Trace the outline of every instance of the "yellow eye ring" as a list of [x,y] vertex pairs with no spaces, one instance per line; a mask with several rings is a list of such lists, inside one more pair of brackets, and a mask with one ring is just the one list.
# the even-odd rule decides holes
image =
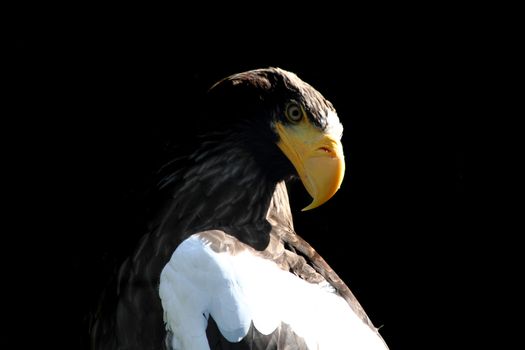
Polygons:
[[300,105],[296,102],[290,102],[286,107],[285,113],[288,120],[295,123],[299,122],[303,117],[304,117],[305,113],[301,105]]

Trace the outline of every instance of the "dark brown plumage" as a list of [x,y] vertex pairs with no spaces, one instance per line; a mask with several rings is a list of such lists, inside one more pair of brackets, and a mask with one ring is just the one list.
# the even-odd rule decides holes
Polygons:
[[[107,292],[105,301],[95,315],[91,331],[93,349],[170,349],[170,334],[166,332],[158,289],[160,273],[179,244],[192,235],[199,234],[209,242],[212,249],[218,251],[234,251],[251,250],[253,254],[273,261],[282,269],[290,272],[311,283],[328,281],[370,328],[376,330],[347,286],[309,244],[294,232],[288,197],[284,181],[297,178],[297,171],[276,144],[278,138],[273,123],[290,123],[283,116],[286,103],[291,100],[301,102],[310,122],[321,131],[327,127],[326,113],[335,109],[317,91],[291,73],[272,68],[238,74],[221,81],[211,89],[206,110],[212,124],[217,126],[218,131],[207,135],[195,152],[173,164],[177,169],[166,177],[163,183],[165,191],[171,191],[170,198],[151,231],[143,237],[133,255],[124,262],[115,280],[115,290]],[[285,324],[266,337],[252,326],[245,340],[234,344],[225,340],[212,317],[209,317],[207,334],[212,349],[306,349],[306,344]]]

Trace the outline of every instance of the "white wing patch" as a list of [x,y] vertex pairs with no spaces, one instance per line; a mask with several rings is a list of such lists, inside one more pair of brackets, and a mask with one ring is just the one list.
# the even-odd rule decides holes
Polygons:
[[323,284],[311,284],[288,272],[281,269],[272,261],[252,254],[250,250],[245,250],[235,255],[225,252],[214,252],[207,242],[197,235],[193,235],[179,245],[161,274],[159,293],[164,311],[167,328],[173,332],[173,348],[178,349],[209,349],[206,333],[206,329],[209,315],[215,320],[223,336],[230,342],[237,342],[245,337],[252,321],[256,329],[263,334],[270,334],[283,322],[289,325],[297,335],[304,339],[310,349],[387,349],[382,340],[356,316],[346,302]]

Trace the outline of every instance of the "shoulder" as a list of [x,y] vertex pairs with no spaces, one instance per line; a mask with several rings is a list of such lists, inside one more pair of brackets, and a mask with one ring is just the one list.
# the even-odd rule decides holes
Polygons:
[[189,282],[206,281],[211,282],[210,278],[217,269],[219,264],[220,252],[216,247],[223,239],[226,234],[222,231],[214,230],[195,234],[186,239],[178,246],[161,272],[161,285],[168,280],[183,278]]

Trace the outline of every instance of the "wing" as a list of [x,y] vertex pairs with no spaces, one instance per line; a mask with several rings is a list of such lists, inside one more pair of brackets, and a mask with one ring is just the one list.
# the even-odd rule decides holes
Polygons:
[[121,266],[118,273],[108,286],[100,301],[98,309],[95,313],[90,328],[91,348],[99,350],[134,349],[164,349],[166,333],[162,317],[163,311],[158,295],[159,274],[171,254],[166,251],[173,252],[175,243],[155,237],[155,231],[142,238],[134,255],[127,259]]
[[167,329],[172,334],[170,341],[172,349],[354,349],[386,349],[382,339],[354,312],[345,299],[340,296],[331,285],[324,280],[320,283],[311,283],[286,270],[279,261],[266,258],[263,253],[258,252],[221,231],[208,231],[191,236],[178,246],[161,274],[159,293],[162,304]]

